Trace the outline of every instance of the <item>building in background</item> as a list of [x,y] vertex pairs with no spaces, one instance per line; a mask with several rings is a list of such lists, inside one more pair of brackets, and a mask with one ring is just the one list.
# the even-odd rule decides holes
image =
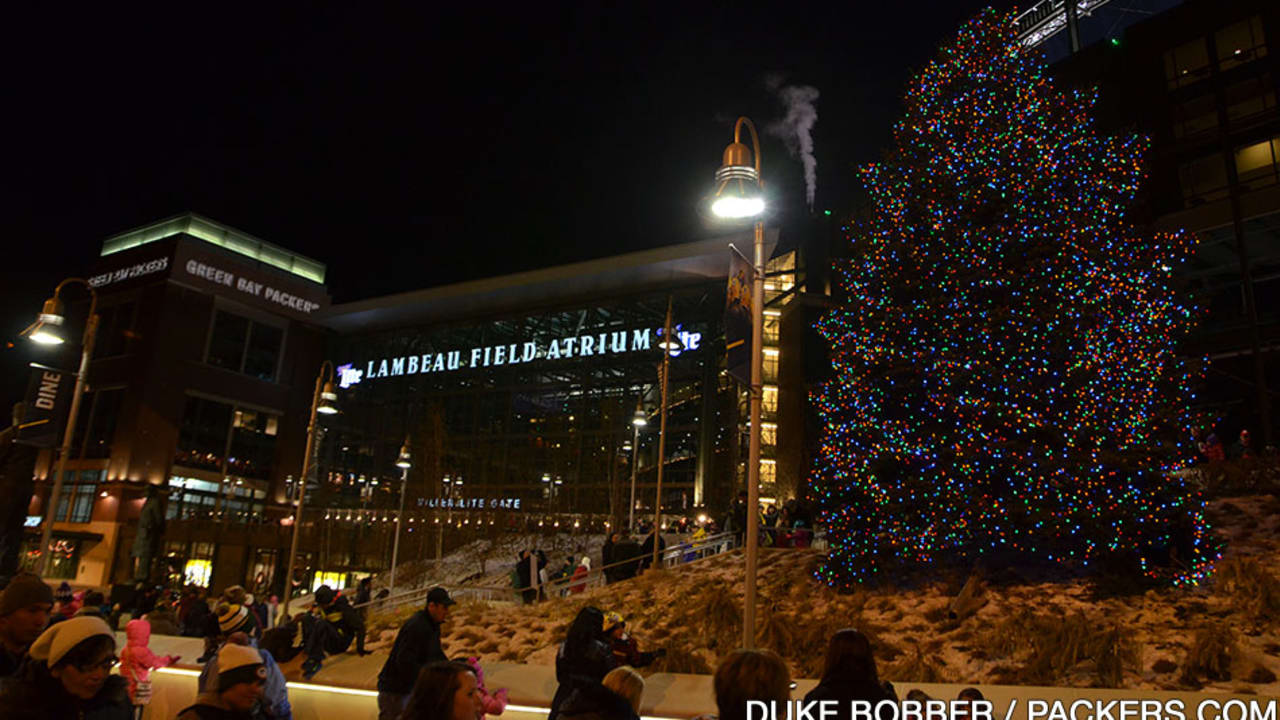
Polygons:
[[[747,392],[725,372],[723,321],[730,241],[749,247],[747,233],[329,307],[324,265],[199,216],[187,214],[106,239],[90,280],[99,293],[100,330],[62,500],[54,515],[55,577],[102,588],[135,577],[130,549],[147,487],[163,487],[167,517],[161,563],[153,574],[170,584],[245,585],[255,592],[281,592],[314,379],[326,358],[339,370],[338,414],[322,418],[303,520],[296,584],[344,584],[389,566],[403,478],[407,479],[400,559],[421,558],[488,534],[541,528],[599,532],[619,528],[628,519],[634,467],[637,522],[654,517],[658,466],[663,467],[662,517],[721,518],[746,477]],[[765,318],[762,501],[779,502],[802,495],[804,470],[778,471],[802,460],[804,433],[805,375],[796,373],[813,337],[789,324],[809,322],[808,315],[790,312],[805,282],[802,250],[778,248],[778,231],[765,234],[770,259]],[[659,458],[661,334],[669,301],[680,351],[671,358],[665,457]],[[50,484],[47,456],[39,467],[27,558],[33,561]],[[396,466],[399,449],[408,438],[414,463],[406,472]],[[787,407],[801,409],[795,422],[787,420]],[[634,434],[636,412],[648,422]]]
[[1053,73],[1072,85],[1098,88],[1100,126],[1108,132],[1135,131],[1150,137],[1149,177],[1139,218],[1160,227],[1193,230],[1200,240],[1193,260],[1177,270],[1210,310],[1198,334],[1187,343],[1186,352],[1208,356],[1206,392],[1196,401],[1212,414],[1224,444],[1230,446],[1241,429],[1251,429],[1256,440],[1275,442],[1277,391],[1280,386],[1280,110],[1276,105],[1280,67],[1276,53],[1280,30],[1280,4],[1258,0],[1224,3],[1207,0],[1190,0],[1128,27],[1124,32],[1053,65]]
[[[312,380],[324,353],[324,332],[314,320],[328,305],[324,265],[201,217],[188,213],[106,239],[88,280],[98,293],[99,329],[59,505],[53,514],[55,553],[49,575],[81,585],[106,586],[133,578],[132,542],[146,487],[162,486],[169,495],[163,566],[153,571],[173,581],[225,585],[262,573],[266,582],[289,539],[277,520],[286,514],[292,479],[303,451]],[[28,561],[34,558],[50,486],[50,459],[47,452],[37,468],[37,494],[30,509]],[[83,318],[85,307],[68,313]]]

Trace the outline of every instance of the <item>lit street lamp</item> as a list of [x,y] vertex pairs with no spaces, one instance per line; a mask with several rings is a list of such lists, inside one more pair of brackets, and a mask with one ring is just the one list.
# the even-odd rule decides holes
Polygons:
[[[755,127],[747,117],[739,117],[734,126],[734,141],[724,150],[722,165],[715,173],[716,189],[711,204],[711,213],[727,220],[754,218],[754,273],[752,291],[752,341],[750,377],[749,442],[747,489],[747,511],[744,605],[744,648],[753,648],[755,641],[755,611],[757,588],[759,476],[761,435],[764,253],[763,248],[763,215],[765,206],[760,168],[760,148]],[[749,130],[754,149],[754,164],[752,151],[740,142],[743,125]]]
[[409,441],[407,437],[400,451],[395,465],[401,469],[402,475],[402,480],[399,505],[399,511],[396,518],[395,529],[395,536],[393,544],[393,553],[390,571],[389,590],[394,592],[401,529],[404,510],[408,471],[412,464],[410,454]]
[[65,323],[60,293],[67,284],[81,284],[89,291],[90,304],[83,334],[81,358],[50,494],[45,509],[37,565],[37,574],[44,576],[48,569],[52,528],[60,499],[66,464],[77,423],[81,399],[86,381],[88,368],[93,349],[98,321],[96,313],[96,290],[86,281],[79,278],[68,278],[57,284],[53,297],[45,301],[41,312],[34,323],[21,333],[34,342],[44,345],[58,345],[66,341],[61,328]]
[[298,547],[307,482],[312,469],[316,435],[318,430],[317,414],[330,415],[337,413],[333,366],[329,360],[325,360],[317,376],[313,396],[307,433],[307,441],[301,474],[299,478],[295,512],[293,522],[291,546],[286,566],[286,586],[281,618],[285,619],[289,618],[289,606],[292,596],[293,570]]

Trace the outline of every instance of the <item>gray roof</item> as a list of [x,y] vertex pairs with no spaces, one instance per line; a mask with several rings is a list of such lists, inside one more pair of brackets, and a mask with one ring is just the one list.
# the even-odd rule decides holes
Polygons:
[[[664,287],[675,287],[727,277],[731,243],[750,257],[753,233],[749,230],[699,241],[502,276],[475,280],[331,306],[316,319],[323,325],[340,332],[424,324],[567,305],[574,302],[623,295]],[[778,240],[778,229],[765,229],[765,258],[771,257]]]

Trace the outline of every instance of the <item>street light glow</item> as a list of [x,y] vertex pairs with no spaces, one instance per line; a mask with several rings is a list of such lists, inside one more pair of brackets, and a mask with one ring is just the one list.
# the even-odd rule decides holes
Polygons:
[[718,217],[731,219],[750,218],[763,214],[765,207],[764,199],[760,197],[745,197],[733,195],[728,195],[717,198],[712,202],[711,211]]
[[28,336],[30,340],[36,343],[44,345],[56,345],[61,344],[65,341],[59,334],[43,326],[32,331]]

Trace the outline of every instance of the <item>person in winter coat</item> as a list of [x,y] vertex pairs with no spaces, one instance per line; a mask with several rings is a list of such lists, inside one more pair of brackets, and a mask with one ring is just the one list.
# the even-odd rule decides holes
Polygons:
[[176,720],[254,720],[253,710],[263,695],[267,677],[267,672],[262,655],[251,646],[228,642],[219,649],[216,657],[218,668],[216,680],[197,696],[195,704],[179,712]]
[[502,714],[508,704],[508,688],[501,688],[492,694],[488,692],[484,682],[484,674],[477,657],[469,657],[466,662],[471,668],[476,677],[477,689],[477,696],[484,714],[498,716]]
[[627,535],[623,535],[613,550],[613,556],[615,564],[620,563],[615,572],[615,581],[630,579],[635,577],[639,571],[642,552],[640,546],[634,539]]
[[[790,701],[790,675],[786,664],[773,650],[739,649],[732,652],[720,662],[714,675],[713,685],[718,714],[710,720],[747,720],[747,701],[773,702],[780,709]],[[695,720],[708,720],[708,716],[700,716]]]
[[575,691],[566,700],[560,716],[563,720],[637,720],[644,687],[644,679],[630,667],[618,667],[606,674],[600,685],[587,686]]
[[170,604],[166,602],[161,602],[149,613],[144,618],[149,622],[151,634],[162,635],[180,635],[180,629],[177,623],[177,617]]
[[569,587],[571,594],[579,594],[585,591],[586,585],[586,580],[590,572],[590,558],[584,555],[580,561],[571,578],[572,583]]
[[553,698],[547,720],[556,720],[561,706],[573,691],[589,686],[599,685],[604,677],[616,665],[612,653],[603,633],[604,615],[598,608],[588,606],[581,609],[569,628],[566,640],[561,644],[556,657],[556,677],[559,684]]
[[477,680],[470,667],[465,663],[455,661],[430,664],[418,676],[405,709],[399,720],[482,720],[484,713],[477,690]]
[[380,720],[396,720],[404,710],[420,673],[427,665],[448,661],[441,645],[441,627],[455,602],[444,588],[436,587],[428,591],[426,607],[409,618],[398,632],[391,651],[378,677],[378,704]]
[[0,720],[130,720],[133,714],[125,679],[109,672],[116,661],[114,635],[104,620],[93,615],[69,618],[49,627],[32,644],[28,660],[17,677],[8,679],[0,688]]
[[316,608],[303,617],[303,648],[308,658],[303,665],[303,677],[308,680],[318,672],[326,655],[345,653],[354,639],[359,656],[366,654],[364,647],[365,628],[363,621],[344,596],[337,595],[329,585],[322,585],[315,593]]
[[602,549],[602,571],[604,575],[606,584],[610,584],[616,581],[617,568],[611,567],[616,561],[614,550],[619,539],[619,533],[613,533],[607,537]]
[[637,641],[625,631],[625,621],[619,613],[611,611],[606,613],[604,622],[605,634],[609,642],[614,659],[615,665],[639,668],[650,665],[655,659],[665,656],[666,651],[662,649],[652,652],[639,652]]
[[198,693],[216,693],[218,678],[220,673],[218,652],[228,644],[252,647],[258,652],[264,667],[265,681],[259,704],[252,712],[253,716],[258,719],[271,718],[275,720],[290,720],[292,710],[289,702],[286,681],[273,653],[261,648],[240,628],[247,627],[247,621],[242,619],[240,625],[231,627],[231,632],[219,638],[219,645],[215,647],[213,657],[205,664],[197,681]]
[[520,591],[523,604],[531,604],[536,597],[536,591],[532,587],[531,563],[530,560],[532,553],[528,550],[524,550],[519,555],[516,563],[515,570],[517,578],[517,583],[516,587]]
[[48,623],[54,600],[52,590],[37,575],[25,573],[14,577],[0,595],[0,679],[16,675],[27,655],[29,648],[45,629]]
[[[832,636],[827,649],[823,670],[819,684],[804,697],[805,702],[825,700],[838,701],[835,717],[839,720],[851,718],[851,702],[855,700],[869,701],[873,707],[882,700],[889,700],[897,704],[898,699],[891,685],[880,681],[870,642],[864,634],[854,629],[847,628],[838,631]],[[883,719],[889,714],[881,713]]]
[[655,540],[658,544],[658,553],[660,560],[667,545],[659,530],[655,528],[645,539],[641,547],[640,566],[640,570],[644,570],[649,568],[653,559]]
[[125,678],[128,684],[128,695],[135,710],[134,717],[141,720],[144,707],[149,704],[151,697],[150,671],[176,663],[179,656],[156,656],[148,647],[151,631],[151,627],[147,619],[130,620],[126,625],[126,647],[120,652],[120,675]]

